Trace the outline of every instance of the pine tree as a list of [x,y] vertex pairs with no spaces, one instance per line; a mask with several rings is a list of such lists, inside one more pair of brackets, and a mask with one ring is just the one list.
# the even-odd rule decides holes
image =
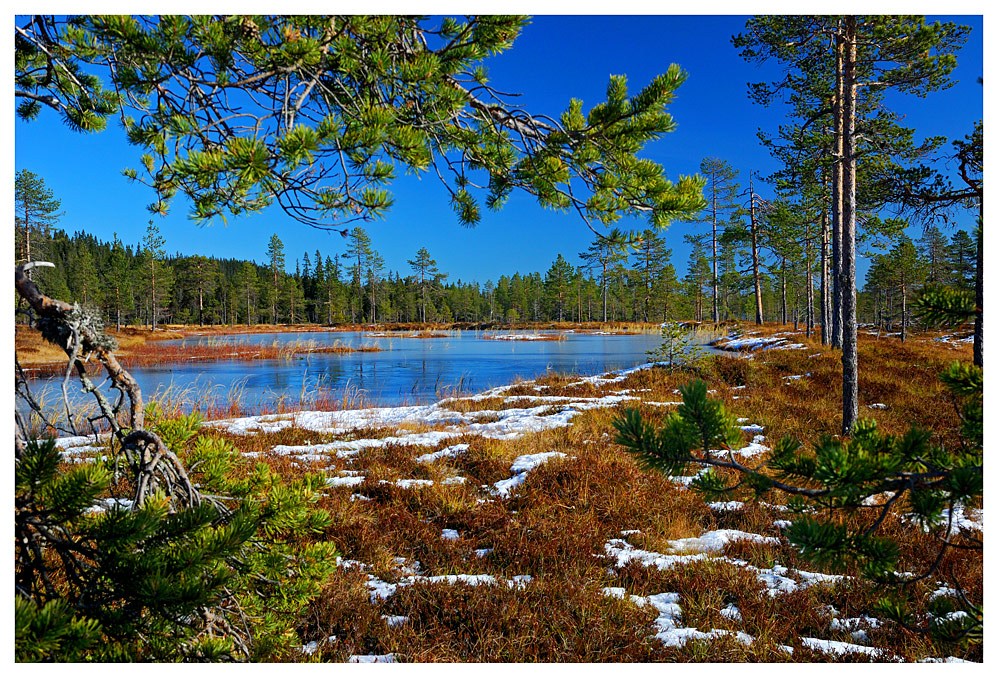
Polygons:
[[692,306],[692,321],[697,322],[703,322],[704,314],[704,288],[711,278],[710,263],[707,257],[704,242],[705,236],[699,236],[688,234],[683,237],[691,247],[687,268],[687,275],[685,279],[685,283]]
[[191,469],[191,480],[206,493],[225,499],[178,506],[162,491],[136,504],[117,498],[112,464],[90,463],[60,469],[60,453],[53,440],[28,442],[15,464],[15,583],[17,592],[15,654],[20,661],[130,661],[255,659],[264,661],[290,657],[300,644],[296,632],[302,611],[318,594],[335,565],[335,550],[330,542],[307,540],[330,524],[329,514],[315,508],[325,482],[319,474],[284,483],[264,464],[251,464],[226,440],[198,431],[199,417],[193,415],[155,422],[154,428],[171,450],[175,450]]
[[419,277],[420,299],[420,321],[426,323],[426,315],[425,311],[426,303],[426,280],[428,275],[431,278],[435,277],[439,272],[436,267],[437,263],[430,255],[428,251],[425,247],[419,249],[414,259],[407,262]]
[[933,284],[944,284],[948,278],[947,244],[945,238],[939,228],[933,225],[927,225],[924,229],[918,244],[921,250],[921,254],[926,262],[926,282]]
[[156,330],[159,316],[164,301],[168,296],[172,280],[169,269],[164,261],[165,255],[165,241],[154,222],[150,220],[142,242],[145,260],[144,271],[145,288],[149,290],[150,318],[151,329]]
[[[963,423],[963,444],[947,450],[932,443],[929,433],[914,427],[902,435],[885,434],[873,420],[860,420],[848,440],[825,435],[808,454],[798,441],[788,436],[778,442],[766,462],[753,466],[732,454],[742,446],[743,432],[721,401],[708,397],[706,383],[697,379],[679,389],[684,401],[657,426],[647,423],[638,410],[627,410],[613,422],[618,432],[615,441],[631,453],[642,468],[669,476],[696,476],[691,487],[712,501],[739,496],[755,499],[766,498],[775,490],[792,496],[799,513],[783,534],[804,558],[824,567],[843,568],[855,565],[863,575],[888,593],[878,602],[876,611],[912,630],[927,631],[943,638],[980,642],[983,625],[983,609],[967,604],[961,614],[937,617],[928,627],[919,628],[906,608],[912,582],[935,574],[947,548],[981,549],[984,545],[975,539],[961,536],[948,519],[958,507],[979,502],[983,496],[983,372],[978,367],[954,362],[941,378],[954,396]],[[883,530],[884,517],[903,504],[911,520],[934,536],[938,545],[917,575],[899,573],[897,533]],[[886,493],[890,501],[875,501]]]
[[[24,263],[41,259],[44,255],[44,248],[39,245],[48,238],[50,231],[62,215],[59,211],[61,202],[47,186],[42,178],[27,170],[20,170],[15,178],[15,231],[16,263]],[[34,275],[30,269],[27,273],[29,279]]]
[[[19,17],[15,54],[15,94],[20,118],[31,121],[44,107],[57,112],[78,129],[97,130],[118,108],[130,141],[146,150],[140,169],[128,169],[128,177],[154,187],[158,196],[150,209],[163,214],[178,191],[187,195],[199,220],[259,211],[275,203],[296,220],[330,229],[349,221],[382,216],[394,202],[387,187],[399,171],[426,171],[437,157],[449,157],[440,176],[451,193],[451,205],[462,224],[479,222],[481,197],[490,209],[500,207],[515,189],[535,195],[542,206],[558,209],[576,208],[590,219],[608,225],[627,215],[644,217],[657,227],[702,208],[702,181],[692,176],[668,182],[660,165],[636,155],[644,145],[672,131],[676,124],[666,109],[687,76],[676,64],[631,95],[624,76],[611,76],[604,101],[587,111],[573,98],[560,116],[533,114],[507,102],[509,96],[489,85],[484,60],[511,48],[528,17],[519,16],[429,17],[403,16],[202,16],[140,17],[124,16]],[[353,54],[343,96],[331,96],[322,88],[302,87],[318,73],[342,73],[342,54]],[[405,115],[374,116],[359,100],[373,91],[380,92],[379,111],[407,111]],[[467,175],[480,170],[488,174],[484,197],[477,194]],[[235,107],[258,123],[234,126],[230,117]],[[235,62],[251,71],[236,81],[229,70]],[[198,83],[200,96],[188,97],[191,82]],[[66,71],[80,75],[67,86]],[[381,56],[395,54],[388,69]],[[101,78],[114,83],[104,91]]]
[[285,262],[284,245],[276,233],[272,235],[268,244],[267,257],[272,284],[270,300],[271,306],[271,313],[272,323],[276,325],[278,321],[277,308],[278,300],[280,297],[280,284],[281,280],[285,274]]
[[718,158],[706,158],[701,161],[700,171],[706,180],[705,197],[708,203],[703,221],[709,221],[712,227],[711,238],[712,300],[712,311],[711,318],[714,323],[719,322],[718,295],[718,225],[732,216],[737,207],[735,202],[739,187],[734,181],[738,173],[728,162]]
[[[762,61],[773,58],[786,64],[784,79],[772,86],[757,85],[756,92],[764,101],[787,84],[823,80],[829,85],[834,134],[832,189],[833,232],[837,255],[835,264],[841,313],[833,313],[833,319],[841,317],[843,380],[843,432],[847,434],[858,418],[858,377],[856,323],[856,283],[857,163],[863,152],[858,124],[864,94],[879,95],[890,89],[921,95],[953,84],[948,77],[957,63],[953,54],[966,38],[968,28],[949,23],[926,24],[923,16],[857,16],[816,16],[755,17],[746,24],[747,32],[733,40],[747,60]],[[834,50],[830,50],[824,36],[834,36]]]
[[132,277],[130,269],[130,260],[115,232],[107,265],[104,271],[104,297],[113,315],[117,331],[121,329],[122,311],[130,311],[132,306],[130,289]]
[[665,238],[658,229],[647,229],[640,234],[640,240],[634,252],[636,280],[641,289],[638,295],[641,303],[641,317],[644,322],[649,322],[654,308],[658,306],[656,295],[656,291],[662,289],[662,277],[671,257],[671,250],[667,248]]
[[608,283],[607,272],[609,268],[623,259],[628,246],[633,243],[633,239],[615,227],[605,236],[599,235],[586,251],[579,254],[587,271],[599,270],[601,274],[600,279],[603,308],[602,321],[607,322],[607,301]]

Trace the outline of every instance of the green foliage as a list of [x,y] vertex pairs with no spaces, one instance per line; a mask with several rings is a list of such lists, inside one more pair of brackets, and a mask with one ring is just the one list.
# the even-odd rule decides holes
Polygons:
[[687,368],[694,368],[704,360],[707,355],[703,348],[695,339],[694,331],[690,326],[675,321],[663,323],[661,327],[662,345],[648,352],[650,358],[661,361],[671,368],[679,366]]
[[[129,141],[143,150],[140,169],[126,169],[125,176],[153,187],[158,196],[149,209],[164,214],[178,192],[190,197],[194,218],[204,220],[258,211],[276,202],[293,218],[320,227],[383,215],[394,201],[386,188],[400,168],[419,173],[433,168],[448,187],[459,222],[471,226],[481,221],[479,198],[470,187],[487,187],[486,205],[498,209],[515,188],[533,194],[541,205],[560,210],[572,208],[590,220],[610,224],[625,216],[646,216],[656,228],[703,207],[702,182],[697,176],[668,181],[660,164],[636,156],[645,145],[676,128],[667,108],[687,74],[674,64],[632,96],[623,75],[611,76],[604,101],[585,112],[573,98],[561,118],[528,113],[504,101],[508,96],[489,86],[485,60],[510,48],[527,20],[521,16],[475,16],[437,19],[413,16],[139,16],[23,17],[17,25],[15,76],[20,118],[33,120],[44,105],[61,112],[75,129],[97,130],[120,107]],[[103,91],[101,77],[110,80],[121,97]]]
[[710,463],[702,461],[731,448],[740,442],[742,433],[732,415],[727,412],[720,401],[708,397],[706,383],[698,379],[680,388],[684,402],[674,411],[665,416],[662,427],[658,429],[644,421],[637,410],[627,410],[613,422],[617,432],[615,442],[629,449],[635,456],[640,466],[647,470],[655,470],[667,475],[683,475],[690,463]]
[[52,600],[40,606],[34,601],[17,596],[15,600],[15,657],[17,661],[40,661],[57,657],[62,661],[75,662],[85,660],[89,649],[100,641],[100,626],[97,620],[77,616],[65,600]]
[[[944,450],[924,431],[913,427],[901,436],[885,433],[871,420],[859,420],[848,439],[822,437],[809,453],[790,436],[776,443],[767,463],[752,468],[723,452],[736,449],[742,434],[719,400],[709,399],[705,383],[697,380],[680,389],[684,401],[657,426],[645,422],[637,410],[627,410],[613,422],[617,432],[616,441],[632,454],[641,468],[669,475],[689,475],[691,466],[700,468],[691,486],[709,499],[728,496],[744,487],[758,497],[776,489],[802,499],[797,508],[813,510],[796,518],[784,534],[803,556],[821,567],[858,570],[864,577],[883,585],[903,584],[907,577],[896,572],[901,547],[894,537],[877,533],[889,512],[901,509],[912,524],[937,536],[943,551],[955,545],[965,548],[980,548],[984,545],[974,537],[964,537],[951,524],[954,512],[979,503],[983,495],[983,371],[975,366],[955,362],[941,377],[958,403],[963,424],[964,445]],[[959,613],[933,617],[924,629],[937,637],[974,641],[981,633],[984,612],[964,601]],[[892,618],[913,628],[916,623],[899,597],[882,605]],[[925,576],[932,573],[941,561],[925,563]],[[734,472],[740,479],[732,484],[728,472]]]
[[937,285],[929,285],[913,300],[914,314],[925,322],[931,325],[947,324],[956,325],[972,320],[977,310],[973,292],[949,288]]
[[124,500],[100,499],[116,491],[106,465],[85,464],[64,468],[53,441],[29,441],[16,466],[17,606],[17,655],[20,660],[145,661],[175,659],[221,660],[238,658],[263,660],[288,657],[298,643],[295,633],[303,608],[316,597],[335,565],[335,549],[329,541],[309,539],[328,528],[330,516],[315,507],[324,484],[321,476],[311,475],[285,483],[263,463],[251,465],[227,441],[198,433],[200,418],[194,414],[168,419],[154,408],[149,411],[157,432],[175,449],[204,497],[199,505],[172,507],[165,494],[156,494],[139,506]]

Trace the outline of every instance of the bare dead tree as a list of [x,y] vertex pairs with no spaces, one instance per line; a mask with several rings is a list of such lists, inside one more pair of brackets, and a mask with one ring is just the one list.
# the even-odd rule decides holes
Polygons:
[[[43,338],[63,349],[68,357],[67,369],[62,384],[63,400],[69,422],[69,432],[77,433],[72,414],[68,388],[69,377],[75,371],[83,392],[95,397],[99,414],[89,421],[96,436],[95,422],[102,421],[110,428],[115,463],[122,455],[134,477],[134,507],[141,506],[149,495],[163,489],[174,505],[191,506],[201,503],[202,497],[190,481],[181,461],[154,432],[145,430],[144,404],[140,387],[130,373],[121,366],[114,355],[117,345],[113,338],[104,333],[101,318],[85,309],[44,295],[26,273],[36,263],[15,267],[15,287],[19,296],[28,303],[30,322],[41,331]],[[17,370],[15,377],[15,391],[33,412],[37,413],[48,426],[52,426],[33,397],[20,364],[15,362]],[[87,364],[90,360],[99,363],[119,396],[113,405],[87,373]],[[23,420],[19,417],[15,446],[19,456],[28,433]]]

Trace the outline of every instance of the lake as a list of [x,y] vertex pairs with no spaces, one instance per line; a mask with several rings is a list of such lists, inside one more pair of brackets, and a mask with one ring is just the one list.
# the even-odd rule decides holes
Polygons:
[[[478,392],[521,379],[530,379],[549,373],[592,375],[648,363],[647,352],[662,343],[659,334],[612,335],[577,332],[562,332],[563,341],[516,341],[487,339],[484,333],[472,331],[449,332],[444,338],[412,338],[399,334],[375,332],[330,332],[320,331],[203,336],[160,342],[156,345],[185,344],[262,344],[309,342],[319,347],[336,345],[377,346],[380,352],[323,353],[299,354],[290,359],[200,361],[130,369],[148,399],[168,392],[176,400],[182,400],[189,406],[226,402],[235,394],[249,413],[277,403],[298,403],[304,393],[306,402],[322,389],[334,400],[379,405],[421,404],[434,401],[448,394]],[[47,389],[50,401],[57,391],[58,379],[34,381],[31,387]],[[539,335],[543,331],[504,333]]]

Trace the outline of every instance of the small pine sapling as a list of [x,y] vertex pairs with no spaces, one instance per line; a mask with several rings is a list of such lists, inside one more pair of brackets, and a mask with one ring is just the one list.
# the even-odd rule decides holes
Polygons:
[[[699,379],[679,388],[684,401],[657,426],[645,421],[637,410],[627,410],[614,421],[617,442],[630,452],[642,468],[671,476],[691,475],[690,466],[700,467],[691,487],[710,500],[750,492],[756,499],[775,489],[794,496],[794,508],[804,509],[785,532],[788,541],[801,550],[802,555],[816,564],[837,569],[856,568],[865,578],[890,589],[877,606],[879,613],[912,630],[923,631],[942,641],[979,642],[983,628],[983,608],[968,601],[955,577],[952,582],[958,594],[959,609],[920,618],[909,611],[913,584],[937,572],[949,548],[982,549],[983,541],[956,528],[954,518],[963,508],[979,504],[983,495],[983,371],[975,366],[955,362],[941,377],[957,401],[963,426],[963,444],[951,450],[932,443],[930,433],[914,427],[901,436],[884,433],[873,420],[859,420],[848,440],[823,436],[808,454],[792,436],[778,441],[767,461],[751,467],[735,456],[743,435],[721,401],[707,397],[707,385]],[[894,537],[882,534],[883,521],[896,510],[901,510],[912,523],[937,537],[939,549],[918,575],[897,574],[900,546]]]

